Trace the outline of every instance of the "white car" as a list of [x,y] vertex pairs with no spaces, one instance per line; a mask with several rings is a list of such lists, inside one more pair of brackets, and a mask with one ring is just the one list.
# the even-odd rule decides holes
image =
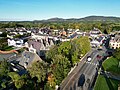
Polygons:
[[90,56],[88,56],[87,59],[88,63],[89,62],[92,60]]

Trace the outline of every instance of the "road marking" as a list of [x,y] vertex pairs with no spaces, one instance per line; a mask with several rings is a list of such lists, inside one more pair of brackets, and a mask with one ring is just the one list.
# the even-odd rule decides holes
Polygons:
[[[62,89],[65,89],[72,79],[72,80],[75,75],[78,73],[78,72],[75,73],[71,76],[71,78],[68,80],[68,82],[66,83],[66,85],[63,85],[63,88]],[[89,54],[87,53],[85,56],[81,58],[81,60],[80,61],[82,62],[83,61],[83,64],[88,63],[86,60],[85,61],[83,61],[84,60],[84,58],[87,59],[85,58]],[[84,65],[82,67],[85,66]],[[91,54],[91,53],[90,53]],[[90,63],[90,62],[89,62]],[[81,69],[81,68],[80,68]]]
[[95,63],[87,62],[86,63],[97,66],[99,64]]
[[[62,89],[63,90],[66,88],[69,83],[78,72],[77,72],[73,74],[66,84]],[[85,61],[82,63],[85,64],[87,62]],[[83,66],[84,66],[84,65],[83,64]]]

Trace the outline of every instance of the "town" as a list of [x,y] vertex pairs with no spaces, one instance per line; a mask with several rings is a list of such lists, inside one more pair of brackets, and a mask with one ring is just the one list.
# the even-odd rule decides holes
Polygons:
[[120,90],[120,0],[0,0],[0,90]]
[[[42,28],[28,28],[20,27],[16,28],[5,28],[5,30],[0,32],[1,44],[0,56],[1,66],[3,62],[6,65],[10,64],[10,69],[9,73],[11,78],[16,77],[15,79],[20,78],[15,82],[15,86],[13,87],[14,83],[7,85],[8,81],[4,82],[2,81],[9,80],[9,78],[6,78],[6,75],[0,76],[5,78],[1,78],[2,88],[11,89],[15,90],[14,89],[16,88],[21,89],[27,85],[27,88],[30,88],[30,86],[26,84],[25,84],[24,77],[22,80],[22,76],[30,74],[30,77],[29,76],[25,77],[25,78],[31,78],[31,80],[36,77],[38,83],[41,83],[40,87],[38,84],[39,89],[41,87],[42,89],[41,85],[47,81],[45,88],[48,90],[48,88],[59,90],[77,90],[81,88],[84,90],[95,88],[98,81],[96,81],[97,77],[100,78],[102,74],[103,75],[108,78],[110,78],[114,79],[118,81],[120,80],[120,77],[115,75],[108,71],[104,71],[103,66],[105,64],[101,64],[107,59],[112,58],[113,52],[117,53],[119,51],[114,51],[120,47],[120,34],[119,30],[117,31],[111,32],[108,34],[103,33],[100,29],[94,27],[88,32],[89,31],[84,31],[77,29],[57,29],[54,30],[46,27]],[[118,61],[118,69],[119,71],[120,64]],[[7,67],[7,66],[2,66],[1,69]],[[62,74],[62,70],[67,70]],[[62,62],[58,61],[62,59]],[[26,82],[30,84],[30,81]],[[16,83],[22,83],[17,85]],[[48,70],[49,68],[53,70]],[[33,85],[32,87],[35,88]],[[59,73],[59,75],[56,74]],[[53,65],[58,65],[56,66]],[[58,70],[61,69],[60,71]]]

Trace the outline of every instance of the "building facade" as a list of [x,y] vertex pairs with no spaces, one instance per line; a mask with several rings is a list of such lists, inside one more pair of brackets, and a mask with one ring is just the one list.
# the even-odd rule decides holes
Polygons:
[[110,48],[115,49],[120,48],[120,35],[115,35],[115,37],[112,37],[109,43]]

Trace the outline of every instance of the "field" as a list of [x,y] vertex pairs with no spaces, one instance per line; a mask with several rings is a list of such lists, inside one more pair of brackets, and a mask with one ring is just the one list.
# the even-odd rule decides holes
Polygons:
[[105,78],[104,76],[100,75],[98,75],[97,81],[95,85],[94,90],[118,90],[118,85],[119,81]]
[[116,75],[120,75],[120,68],[118,68],[119,62],[116,58],[112,57],[110,57],[110,58],[104,61],[103,63],[103,67],[105,71],[108,71]]
[[[95,86],[94,85],[94,90],[118,90],[118,85],[120,82],[120,81],[115,80],[108,78],[107,78],[102,75],[98,75]],[[120,75],[120,68],[118,66],[119,62],[116,58],[112,57],[110,57],[110,58],[104,61],[102,65],[105,71],[111,72],[112,74],[116,75]]]

